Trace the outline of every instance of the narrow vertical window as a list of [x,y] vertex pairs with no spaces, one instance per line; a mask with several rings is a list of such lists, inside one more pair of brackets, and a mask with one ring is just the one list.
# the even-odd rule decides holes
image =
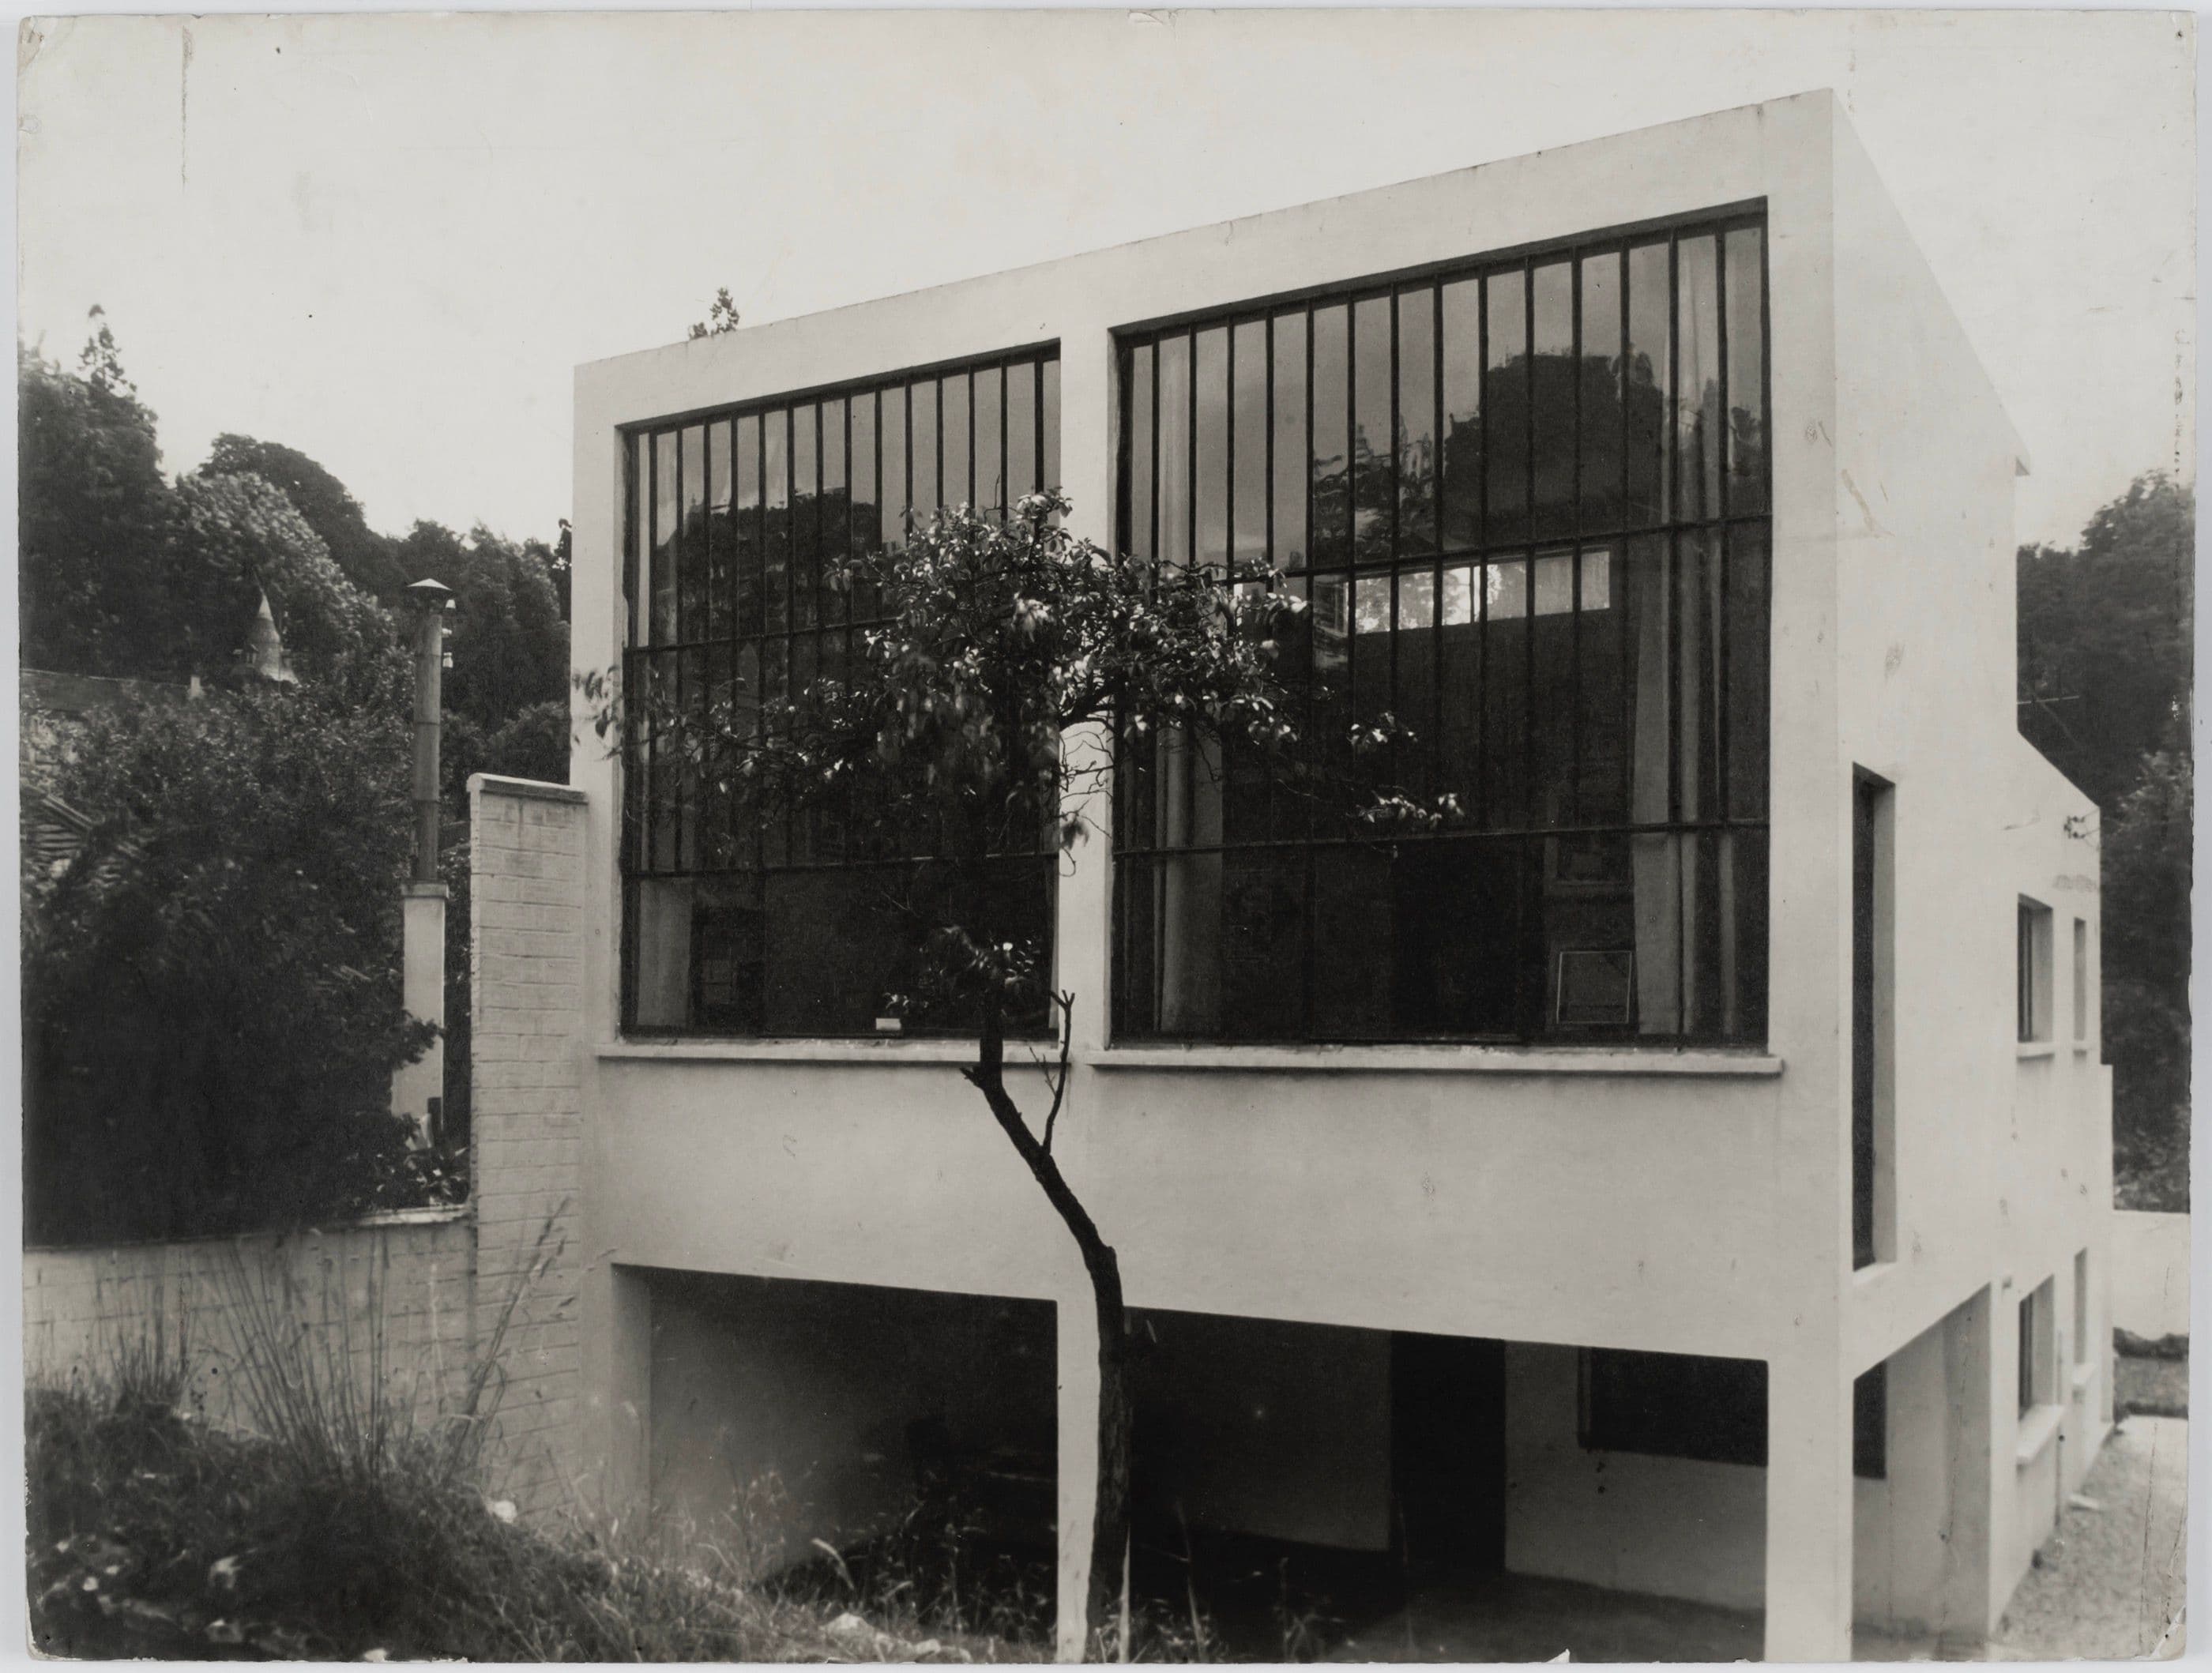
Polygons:
[[2073,1265],[2073,1361],[2077,1367],[2091,1364],[2089,1289],[2089,1251],[2085,1248],[2076,1252]]
[[2052,915],[2050,907],[2022,896],[2018,904],[2017,924],[2018,1038],[2021,1043],[2044,1042],[2051,1039],[2052,949],[2051,943]]
[[2089,1038],[2090,986],[2087,926],[2084,920],[2077,917],[2072,922],[2071,973],[2072,1038],[2076,1044],[2085,1044]]
[[1889,991],[1893,966],[1890,885],[1891,785],[1863,770],[1855,778],[1852,858],[1852,1215],[1854,1267],[1863,1267],[1889,1257],[1893,1157],[1889,1116],[1891,1002]]

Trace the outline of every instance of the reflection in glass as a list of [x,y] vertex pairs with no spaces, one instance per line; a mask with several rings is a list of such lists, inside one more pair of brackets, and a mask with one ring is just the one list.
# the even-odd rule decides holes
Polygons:
[[1150,557],[1155,550],[1155,478],[1157,462],[1154,436],[1156,395],[1154,385],[1154,349],[1149,344],[1133,351],[1129,380],[1130,476],[1127,487],[1130,524],[1124,535],[1126,548],[1133,555]]
[[1681,239],[1677,245],[1677,342],[1676,425],[1678,518],[1700,519],[1721,515],[1720,480],[1724,439],[1719,359],[1720,348],[1715,240],[1710,236]]
[[1267,480],[1267,386],[1268,362],[1266,322],[1255,319],[1237,325],[1232,346],[1234,374],[1233,420],[1234,481],[1231,485],[1234,561],[1240,573],[1267,567],[1267,559],[1268,484]]
[[1042,445],[1041,481],[1045,486],[1056,488],[1061,486],[1060,476],[1060,362],[1055,359],[1044,362],[1041,369]]
[[1389,561],[1393,555],[1393,515],[1395,498],[1392,322],[1392,299],[1384,296],[1364,299],[1354,306],[1352,470],[1353,508],[1352,539],[1355,561],[1364,564]]
[[1526,538],[1528,506],[1528,366],[1526,318],[1527,289],[1522,272],[1514,271],[1492,276],[1486,282],[1487,357],[1485,381],[1487,537],[1492,543]]
[[1668,245],[1662,242],[1632,247],[1628,260],[1629,339],[1625,380],[1625,416],[1627,461],[1627,524],[1639,525],[1668,521],[1669,505],[1666,407],[1672,349]]
[[1190,403],[1192,394],[1189,338],[1180,336],[1160,342],[1158,353],[1159,447],[1157,481],[1158,557],[1164,563],[1187,565],[1190,558],[1191,497]]
[[733,591],[732,565],[734,533],[732,524],[732,426],[726,419],[708,426],[707,435],[708,537],[705,632],[708,637],[721,638],[729,633]]
[[1011,508],[1021,497],[1039,488],[1036,433],[1037,415],[1035,363],[1022,363],[1009,368],[1006,376],[1006,505]]
[[1578,367],[1574,352],[1574,294],[1571,264],[1562,262],[1537,266],[1533,276],[1531,377],[1534,512],[1535,532],[1540,538],[1573,532],[1577,454],[1576,430]]
[[878,416],[881,488],[884,543],[890,548],[903,547],[912,503],[907,430],[907,419],[910,392],[905,386],[895,385],[880,391]]
[[1431,289],[1404,292],[1398,299],[1397,419],[1398,491],[1397,547],[1400,556],[1422,555],[1436,550],[1436,294]]
[[908,387],[909,492],[913,520],[918,529],[932,523],[940,504],[943,454],[939,446],[939,385],[934,379],[918,382]]
[[848,591],[842,578],[850,544],[850,502],[846,482],[847,403],[842,399],[823,402],[821,409],[820,500],[817,513],[821,618],[826,622],[845,621]]
[[941,458],[941,504],[947,506],[974,505],[977,498],[972,478],[972,440],[969,377],[963,373],[946,377],[941,382],[940,426],[943,439]]
[[973,374],[975,452],[974,475],[975,499],[979,507],[988,512],[1001,510],[1009,503],[1006,494],[1005,439],[1003,433],[1005,374],[997,367],[981,369]]
[[1224,328],[1198,332],[1195,341],[1195,390],[1194,471],[1196,561],[1210,567],[1224,567],[1227,561],[1229,445],[1228,333]]
[[1310,563],[1316,567],[1339,565],[1349,561],[1349,533],[1347,309],[1340,306],[1315,310],[1311,318],[1312,351]]
[[790,550],[790,413],[787,408],[763,415],[763,621],[768,631],[782,631],[789,622],[788,577]]
[[818,409],[809,403],[795,409],[793,416],[791,581],[793,627],[811,627],[817,619],[817,592],[819,578],[818,519]]
[[1302,312],[1277,315],[1271,324],[1274,389],[1273,510],[1273,562],[1279,568],[1294,572],[1307,567],[1306,516],[1308,479],[1306,359],[1307,345],[1306,316]]
[[1480,501],[1482,482],[1481,411],[1482,333],[1480,281],[1471,278],[1443,287],[1440,300],[1443,369],[1443,449],[1442,477],[1441,538],[1446,549],[1464,549],[1481,543]]
[[1729,509],[1735,515],[1755,512],[1766,509],[1766,423],[1765,382],[1763,230],[1753,227],[1734,229],[1726,234],[1726,303],[1728,313]]
[[1621,254],[1608,251],[1580,262],[1580,428],[1578,492],[1580,527],[1586,531],[1611,530],[1621,522],[1623,411],[1620,381],[1622,333]]
[[678,438],[674,433],[664,432],[653,437],[654,482],[653,524],[650,585],[652,641],[658,644],[675,643],[678,638],[677,558],[678,543]]

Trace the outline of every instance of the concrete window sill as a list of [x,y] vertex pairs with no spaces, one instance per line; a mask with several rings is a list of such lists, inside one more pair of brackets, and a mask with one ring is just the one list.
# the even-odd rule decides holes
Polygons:
[[[893,1067],[973,1063],[977,1048],[972,1040],[888,1038],[878,1039],[626,1040],[599,1046],[594,1054],[601,1060],[665,1062],[714,1062]],[[1024,1061],[1024,1042],[1008,1041],[1009,1064]],[[1040,1052],[1048,1049],[1043,1042],[1036,1042]]]
[[1779,1057],[1752,1052],[1451,1046],[1116,1046],[1086,1060],[1098,1070],[1174,1070],[1289,1073],[1464,1073],[1641,1076],[1775,1077],[1783,1072]]
[[2015,1452],[2017,1468],[2024,1469],[2034,1463],[2057,1436],[2065,1408],[2057,1403],[2044,1403],[2034,1406],[2021,1418]]
[[2020,1042],[2017,1046],[2017,1055],[2020,1060],[2050,1058],[2055,1056],[2057,1048],[2054,1042],[2047,1041]]

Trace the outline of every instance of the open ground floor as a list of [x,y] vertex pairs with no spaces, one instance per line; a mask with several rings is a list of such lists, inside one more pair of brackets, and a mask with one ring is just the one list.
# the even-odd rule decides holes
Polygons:
[[[1922,1655],[1978,1654],[2105,1434],[2090,1378],[2016,1387],[2001,1309],[1983,1289],[1865,1371],[1570,1343],[1507,1341],[1155,1309],[1133,1312],[1130,1362],[1134,1419],[1130,1627],[1139,1652],[1251,1659],[1633,1660],[1836,1659],[1897,1646]],[[642,1397],[645,1483],[656,1517],[748,1555],[759,1573],[858,1595],[865,1579],[928,1591],[1000,1629],[1028,1628],[1069,1657],[1083,1647],[1069,1627],[1089,1556],[1097,1383],[1088,1316],[1043,1301],[849,1284],[624,1268],[617,1284],[645,1361],[629,1385]]]

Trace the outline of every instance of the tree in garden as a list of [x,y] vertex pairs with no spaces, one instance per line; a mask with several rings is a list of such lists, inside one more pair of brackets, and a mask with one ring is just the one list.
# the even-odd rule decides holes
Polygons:
[[173,512],[170,488],[161,471],[154,415],[143,405],[119,367],[112,335],[103,320],[84,354],[88,377],[71,374],[30,349],[19,349],[19,575],[21,650],[26,666],[108,676],[181,679],[186,671],[161,604],[167,596]]
[[217,436],[200,473],[205,476],[255,476],[280,489],[311,529],[323,540],[331,559],[357,588],[386,603],[397,603],[404,588],[416,578],[401,570],[392,538],[370,529],[358,500],[330,471],[296,449],[227,432]]
[[2114,1148],[2122,1204],[2178,1211],[2188,1207],[2188,1121],[2190,1105],[2190,910],[2192,870],[2193,764],[2181,726],[2173,725],[2164,748],[2144,757],[2136,780],[2104,824],[2105,1046],[2115,1075]]
[[[1129,1525],[1130,1409],[1125,1368],[1126,1320],[1116,1253],[1059,1167],[1054,1144],[1069,1085],[1073,992],[1054,990],[1042,943],[1005,932],[984,880],[994,858],[1066,852],[1099,827],[1112,739],[1127,754],[1161,745],[1221,761],[1228,753],[1256,752],[1296,772],[1299,734],[1275,669],[1289,639],[1304,630],[1304,603],[1263,576],[1239,578],[1110,554],[1060,526],[1068,503],[1055,493],[1025,496],[1005,522],[959,507],[840,575],[885,625],[857,636],[850,671],[774,700],[726,680],[699,705],[634,692],[619,702],[606,676],[584,682],[603,738],[622,727],[653,729],[657,761],[676,755],[697,795],[728,798],[734,831],[790,818],[837,834],[847,851],[906,862],[880,868],[883,911],[908,918],[927,949],[919,977],[889,1003],[908,1018],[975,1031],[977,1055],[963,1072],[1075,1241],[1093,1290],[1099,1343],[1098,1495],[1086,1606],[1095,1632],[1120,1591]],[[1059,1038],[1041,1118],[1018,1100],[1004,1067],[1008,1034],[1042,1034],[1048,1022]],[[1394,798],[1376,817],[1419,819],[1423,811]]]
[[405,659],[396,646],[367,652],[344,680],[212,691],[204,700],[112,708],[89,717],[66,756],[40,765],[37,786],[70,808],[82,827],[75,852],[57,862],[27,849],[22,879],[27,1237],[46,1243],[157,1239],[313,1221],[414,1201],[404,1124],[389,1113],[390,1074],[427,1045],[429,1027],[406,1017],[399,1003],[398,897],[408,865],[410,821]]

